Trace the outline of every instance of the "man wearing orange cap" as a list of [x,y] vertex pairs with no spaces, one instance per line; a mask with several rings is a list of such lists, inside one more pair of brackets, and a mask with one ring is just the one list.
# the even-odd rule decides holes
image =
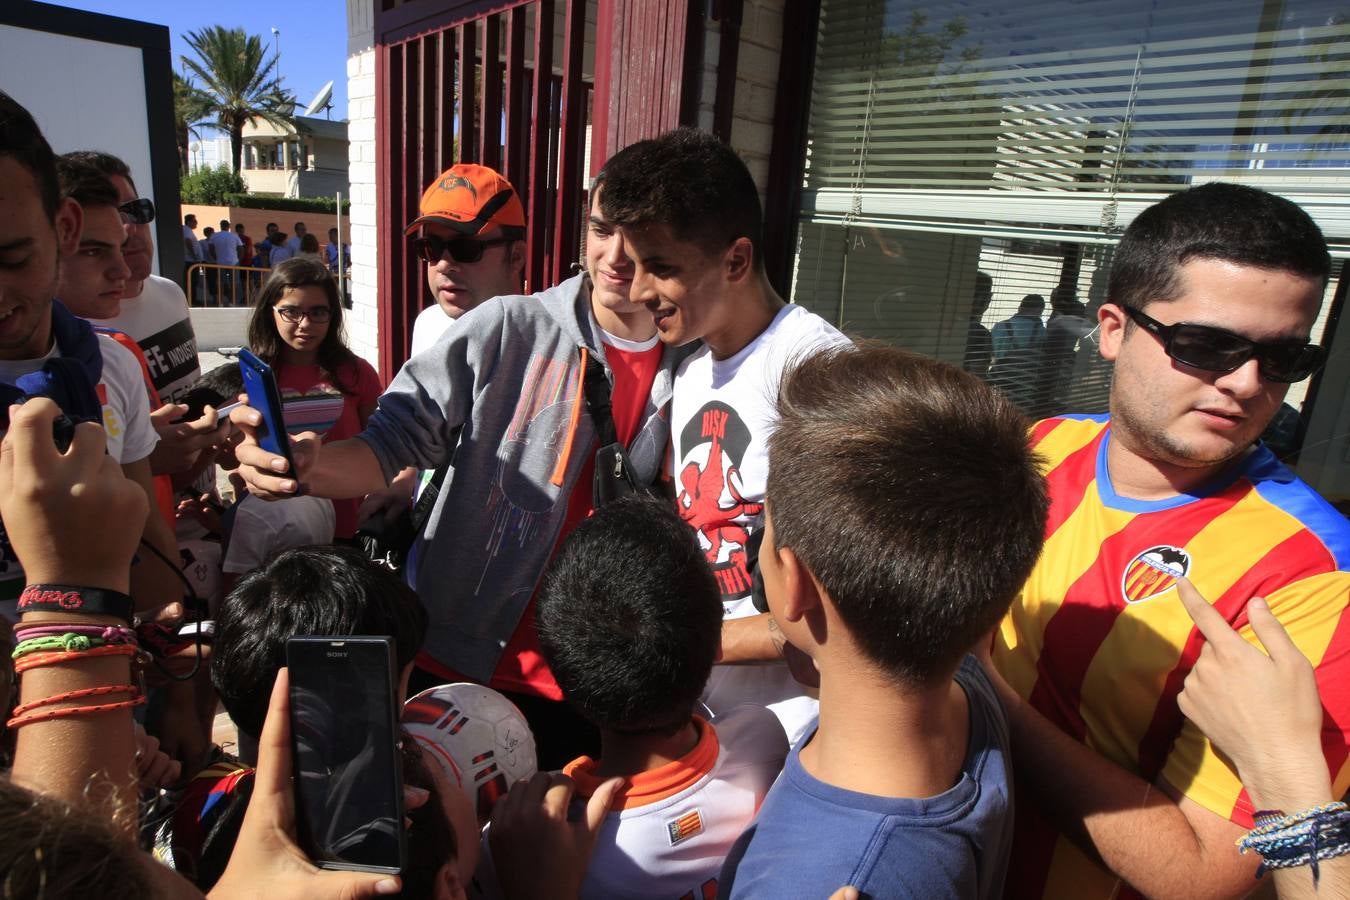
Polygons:
[[519,197],[508,181],[491,168],[472,164],[458,164],[443,172],[423,193],[418,216],[407,228],[407,235],[420,230],[422,241],[419,246],[427,265],[427,281],[434,303],[419,314],[413,328],[410,356],[429,348],[461,315],[490,298],[517,294],[520,290],[525,260],[525,216]]
[[[408,228],[418,254],[426,261],[439,317],[455,316],[454,327],[408,361],[383,395],[363,434],[324,445],[306,435],[292,443],[297,472],[255,444],[256,411],[241,406],[236,420],[247,434],[237,453],[249,490],[268,499],[290,496],[302,485],[307,493],[338,499],[375,492],[406,467],[447,472],[409,554],[408,576],[429,612],[430,626],[419,665],[441,681],[472,680],[503,691],[522,709],[535,732],[540,768],[557,768],[584,753],[598,753],[598,733],[567,706],[539,648],[534,622],[534,591],[558,542],[593,509],[595,476],[598,446],[621,442],[636,482],[651,483],[658,476],[670,429],[662,410],[672,396],[674,367],[685,352],[658,344],[652,315],[629,298],[633,270],[620,235],[602,216],[597,199],[604,188],[604,171],[592,191],[584,272],[532,296],[513,296],[523,261],[519,238],[524,219],[516,193],[500,175],[477,166],[457,166],[441,174],[423,196],[420,216]],[[605,420],[597,395],[607,395],[611,428],[597,427],[592,410]],[[506,296],[493,296],[490,276],[512,279]]]

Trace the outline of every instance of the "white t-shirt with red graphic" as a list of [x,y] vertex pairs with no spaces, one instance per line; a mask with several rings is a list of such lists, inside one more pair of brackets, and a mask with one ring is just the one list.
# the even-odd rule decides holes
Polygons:
[[[763,525],[764,496],[768,469],[767,442],[775,422],[778,388],[788,367],[796,360],[828,346],[845,343],[849,340],[822,318],[800,306],[788,304],[756,339],[734,355],[718,361],[706,345],[686,360],[677,371],[671,405],[672,476],[680,515],[695,529],[721,589],[725,615],[730,619],[757,614],[750,597],[746,540]],[[793,741],[816,715],[815,701],[805,697],[785,665],[716,666],[703,699],[713,713],[745,703],[768,705],[778,714]]]

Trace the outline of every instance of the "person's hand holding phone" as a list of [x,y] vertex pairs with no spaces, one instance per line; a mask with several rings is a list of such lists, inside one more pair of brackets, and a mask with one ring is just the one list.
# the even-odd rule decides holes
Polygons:
[[9,409],[10,424],[0,448],[0,511],[11,545],[22,563],[29,583],[64,583],[128,592],[130,565],[148,510],[148,500],[139,486],[126,478],[116,460],[106,454],[106,436],[101,426],[88,422],[75,426],[69,451],[61,454],[53,441],[53,425],[61,411],[49,398],[35,398]]
[[263,425],[262,415],[244,402],[230,412],[230,422],[243,433],[243,437],[235,449],[234,454],[239,463],[238,473],[248,487],[249,492],[264,499],[273,500],[296,496],[308,473],[317,462],[321,440],[315,432],[305,432],[290,438],[290,450],[296,471],[292,472],[289,462],[282,456],[266,451],[259,445],[258,431]]
[[282,667],[275,682],[258,747],[258,763],[254,788],[238,839],[224,873],[208,896],[214,900],[258,897],[265,892],[269,897],[320,900],[339,897],[343,900],[397,894],[402,884],[396,876],[318,869],[296,844],[296,805],[293,793],[288,670]]
[[181,404],[166,404],[151,412],[151,422],[160,439],[150,457],[152,471],[156,474],[176,474],[190,470],[203,451],[218,446],[228,439],[231,429],[229,419],[218,415],[217,411],[208,405],[201,417],[192,421],[179,421],[189,408]]

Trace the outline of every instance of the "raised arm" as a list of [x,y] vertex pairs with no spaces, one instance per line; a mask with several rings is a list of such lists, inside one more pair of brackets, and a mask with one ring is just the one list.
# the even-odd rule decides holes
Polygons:
[[[59,410],[50,400],[36,399],[10,409],[10,427],[0,448],[0,514],[30,586],[57,585],[127,594],[130,562],[141,535],[141,527],[119,527],[118,523],[144,521],[149,503],[142,488],[125,477],[115,460],[105,454],[104,429],[89,423],[78,425],[68,453],[57,452],[51,429]],[[75,655],[57,662],[53,653],[21,656],[19,723],[12,778],[20,786],[59,798],[74,807],[134,830],[136,819],[135,747],[130,705],[45,719],[43,714],[67,708],[123,704],[135,698],[132,691],[110,689],[131,685],[131,658],[127,655]],[[79,627],[125,626],[129,623],[115,615],[94,613],[68,600],[60,611],[22,611],[20,629],[54,623]],[[24,660],[39,661],[47,655],[46,664],[28,668]],[[66,597],[79,591],[62,590]]]

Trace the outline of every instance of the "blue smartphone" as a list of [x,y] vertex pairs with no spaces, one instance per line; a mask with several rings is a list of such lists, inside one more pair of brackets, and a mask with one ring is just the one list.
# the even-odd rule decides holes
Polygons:
[[240,370],[250,406],[259,411],[264,421],[257,431],[258,444],[266,451],[284,457],[288,463],[288,474],[292,477],[298,477],[290,449],[290,443],[284,421],[282,405],[274,373],[271,367],[246,348],[240,348],[238,355]]

